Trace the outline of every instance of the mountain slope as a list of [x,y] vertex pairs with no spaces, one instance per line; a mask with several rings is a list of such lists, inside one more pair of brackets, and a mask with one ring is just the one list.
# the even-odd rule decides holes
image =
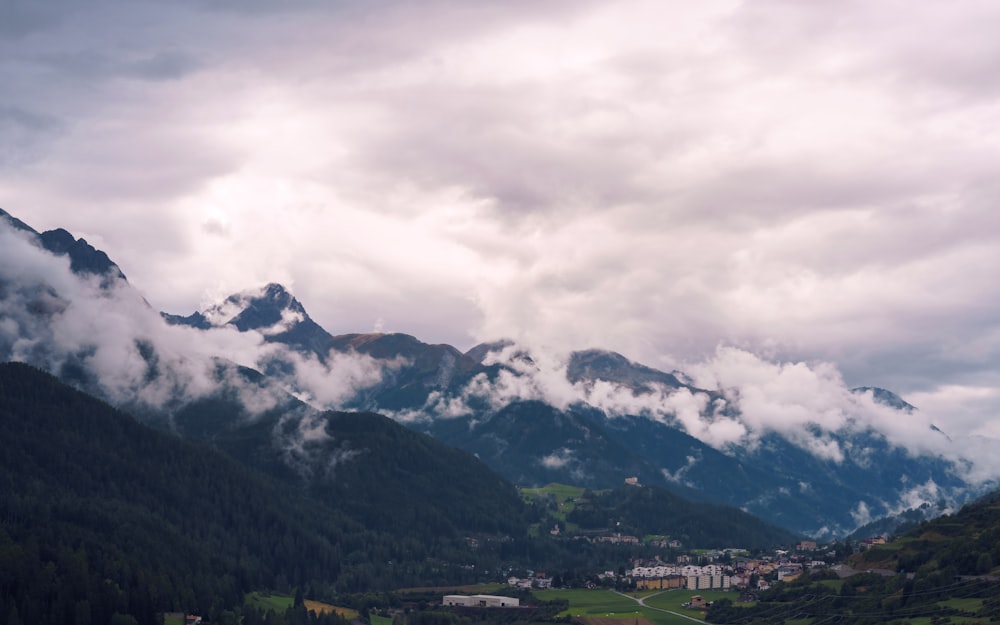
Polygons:
[[[504,565],[559,567],[567,565],[605,568],[626,553],[548,538],[526,539],[529,510],[514,490],[471,457],[377,415],[353,413],[310,413],[308,420],[280,419],[276,441],[299,443],[292,450],[276,446],[271,453],[294,453],[299,472],[276,480],[214,451],[147,427],[102,402],[70,388],[49,375],[21,363],[0,363],[0,436],[7,450],[0,458],[0,598],[24,622],[109,622],[115,614],[131,615],[140,623],[155,623],[157,612],[179,610],[203,613],[221,622],[250,589],[312,588],[312,594],[368,591],[392,587],[482,581]],[[708,530],[697,536],[719,544],[761,523],[734,509],[701,510],[673,497],[669,505]],[[770,527],[771,540],[785,535]]]
[[[850,417],[839,431],[808,424],[796,432],[756,431],[742,419],[737,396],[695,387],[682,373],[667,373],[635,363],[616,353],[593,349],[570,353],[561,369],[544,368],[527,350],[508,341],[480,344],[462,355],[449,346],[427,345],[408,335],[352,334],[329,337],[331,352],[364,356],[379,373],[342,398],[341,407],[384,412],[415,428],[477,455],[497,472],[520,485],[540,485],[556,480],[599,489],[619,484],[627,477],[637,476],[645,483],[663,486],[687,497],[740,507],[786,527],[816,535],[842,535],[876,517],[903,511],[905,501],[943,498],[951,505],[962,500],[968,488],[952,461],[912,454]],[[862,386],[850,392],[858,410],[868,402],[907,414],[915,409],[891,392]],[[226,301],[243,301],[240,314],[258,318],[282,302],[233,296]],[[746,440],[713,446],[696,437],[711,431],[742,431]],[[289,340],[288,348],[301,351],[300,345]],[[301,313],[285,311],[285,318]]]
[[0,436],[6,450],[0,456],[0,519],[0,590],[5,611],[16,605],[23,622],[74,622],[75,614],[84,613],[90,622],[106,623],[115,612],[133,615],[141,623],[155,623],[157,611],[180,609],[207,613],[240,604],[244,592],[254,588],[336,579],[342,572],[341,554],[351,549],[350,544],[384,540],[340,513],[318,506],[283,489],[226,458],[141,425],[128,416],[23,364],[0,364]]
[[431,423],[427,431],[436,437],[452,445],[470,451],[509,480],[521,485],[537,486],[553,482],[564,482],[594,488],[606,488],[621,485],[627,477],[648,477],[656,483],[663,482],[654,466],[605,434],[604,429],[594,418],[602,416],[573,410],[561,411],[541,401],[510,402],[490,418],[477,423],[462,419],[438,420]]
[[575,523],[584,529],[602,529],[640,536],[651,535],[667,536],[679,540],[685,545],[697,545],[701,547],[724,548],[736,546],[753,549],[766,548],[775,545],[792,545],[799,539],[798,535],[768,524],[745,512],[729,507],[703,503],[693,503],[660,488],[645,486],[624,486],[602,493],[591,493],[585,502],[579,503],[566,517],[567,521]]
[[846,625],[872,625],[880,623],[985,623],[1000,620],[1000,501],[1000,493],[996,493],[963,507],[958,513],[925,522],[887,545],[876,545],[850,558],[851,567],[842,567],[836,572],[815,573],[760,593],[754,605],[737,607],[730,599],[717,600],[709,609],[706,621],[713,623],[791,622],[812,625],[834,622]]

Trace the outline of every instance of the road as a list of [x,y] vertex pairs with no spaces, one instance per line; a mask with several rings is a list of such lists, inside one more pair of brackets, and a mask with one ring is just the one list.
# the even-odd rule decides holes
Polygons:
[[700,625],[705,625],[705,621],[684,614],[669,610],[652,606],[649,606],[644,603],[646,599],[654,597],[667,591],[664,590],[647,596],[642,598],[637,598],[627,594],[618,591],[614,591],[615,593],[627,598],[631,599],[644,608],[664,612],[698,623]]

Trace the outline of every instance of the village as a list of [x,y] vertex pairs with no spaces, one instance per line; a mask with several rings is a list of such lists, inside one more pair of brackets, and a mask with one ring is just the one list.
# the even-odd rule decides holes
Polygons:
[[[675,555],[671,563],[658,556],[647,558],[635,558],[630,561],[631,568],[623,567],[617,571],[605,570],[589,576],[584,585],[590,588],[605,586],[625,591],[681,589],[694,590],[733,590],[744,594],[767,589],[777,582],[791,582],[811,570],[826,569],[845,575],[853,571],[838,563],[846,551],[862,550],[888,542],[886,536],[880,536],[849,545],[839,543],[831,545],[818,543],[812,540],[803,540],[790,550],[779,549],[770,553],[751,556],[749,550],[738,548],[701,550],[695,549]],[[506,584],[521,589],[545,589],[565,586],[559,577],[531,571],[526,577],[510,576]],[[629,544],[642,544],[638,537],[611,534],[591,539],[596,541]],[[652,546],[680,550],[684,546],[677,540],[658,539],[645,543]]]

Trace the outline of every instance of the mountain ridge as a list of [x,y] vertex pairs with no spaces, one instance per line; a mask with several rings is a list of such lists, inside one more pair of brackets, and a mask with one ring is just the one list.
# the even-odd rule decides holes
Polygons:
[[[146,405],[169,422],[183,406],[228,395],[228,420],[253,419],[298,397],[316,413],[325,408],[377,412],[488,459],[493,470],[527,485],[582,479],[585,487],[618,484],[639,472],[644,482],[752,511],[795,530],[817,534],[842,534],[923,494],[958,502],[973,492],[950,460],[907,452],[871,426],[849,417],[838,429],[811,423],[797,431],[780,432],[755,428],[742,418],[737,397],[722,390],[698,388],[683,372],[662,372],[605,349],[580,350],[553,362],[507,340],[480,344],[464,353],[449,345],[429,345],[408,334],[331,334],[310,318],[303,304],[277,282],[234,294],[213,307],[185,316],[153,313],[135,321],[135,327],[112,331],[84,314],[107,315],[119,301],[138,301],[120,272],[113,279],[128,288],[93,296],[92,312],[44,281],[24,286],[31,298],[8,298],[0,315],[13,315],[18,335],[0,339],[0,355],[14,353],[13,347],[32,340],[38,347],[27,355],[63,376],[134,409]],[[24,333],[66,321],[73,314],[73,328],[90,324],[99,331],[59,352],[46,342],[57,340]],[[860,386],[843,401],[868,402],[906,414],[909,404],[887,391]],[[225,351],[233,338],[214,341],[218,328],[231,328],[241,339],[242,360]],[[241,379],[239,367],[257,368],[264,376],[252,385]],[[213,355],[195,357],[175,345],[176,338]],[[735,432],[743,436],[721,444],[710,437],[714,432]],[[3,222],[32,234],[34,230],[4,213]],[[477,437],[487,434],[495,443],[491,450]],[[253,406],[252,411],[233,408],[233,402]],[[115,310],[115,315],[140,314],[138,310]],[[55,236],[62,242],[75,241],[68,233]],[[101,344],[101,331],[117,342]],[[524,431],[536,432],[534,440],[523,439]],[[876,479],[855,477],[875,470]],[[892,460],[873,464],[875,454]],[[539,420],[552,425],[546,429],[533,426]],[[497,454],[499,448],[521,451]],[[136,333],[121,341],[125,331]]]

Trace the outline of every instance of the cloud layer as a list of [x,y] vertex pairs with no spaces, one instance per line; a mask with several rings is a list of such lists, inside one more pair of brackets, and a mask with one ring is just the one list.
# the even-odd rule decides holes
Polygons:
[[[733,376],[746,362],[717,346],[731,346],[774,363],[836,363],[836,371],[773,364],[777,381],[800,380],[835,403],[842,397],[819,382],[842,374],[846,386],[875,385],[899,391],[949,433],[999,436],[1000,251],[994,164],[1000,160],[996,28],[1000,7],[984,0],[961,0],[944,8],[890,2],[790,3],[781,0],[599,3],[551,1],[490,4],[437,0],[427,3],[219,3],[90,1],[4,4],[0,12],[0,203],[36,228],[65,227],[109,252],[156,308],[185,313],[247,287],[274,281],[289,285],[321,324],[336,333],[384,328],[462,347],[504,336],[556,350],[602,346],[664,370],[713,361]],[[795,421],[795,409],[760,404],[760,412]],[[740,433],[722,420],[708,436],[724,441]],[[766,395],[776,389],[739,378]]]
[[[66,377],[115,404],[167,413],[184,403],[225,391],[234,392],[252,415],[287,402],[289,392],[316,408],[339,407],[363,388],[379,383],[384,367],[393,366],[356,353],[331,353],[324,363],[313,355],[301,355],[265,341],[268,330],[241,332],[230,326],[200,330],[167,324],[126,281],[113,281],[104,286],[100,277],[73,274],[67,257],[57,257],[42,249],[26,233],[14,230],[0,217],[0,360],[22,361]],[[258,384],[246,381],[233,365],[262,369],[280,363],[272,383]]]

